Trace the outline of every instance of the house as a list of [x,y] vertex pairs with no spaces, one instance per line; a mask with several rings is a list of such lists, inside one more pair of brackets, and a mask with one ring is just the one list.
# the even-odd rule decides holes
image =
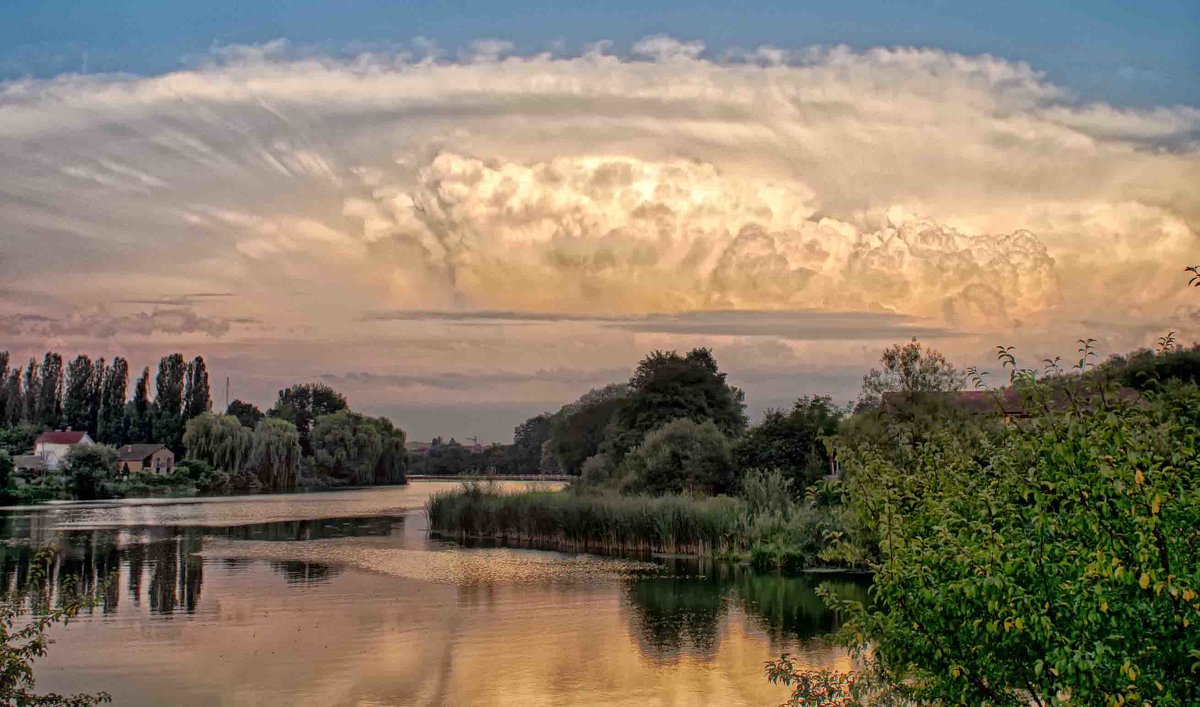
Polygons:
[[146,471],[158,475],[169,475],[174,473],[176,467],[174,454],[171,450],[160,444],[132,444],[121,447],[117,450],[118,458],[118,471],[124,474]]
[[88,445],[95,444],[86,431],[73,431],[69,429],[43,432],[34,442],[34,455],[42,459],[48,471],[57,471],[65,460],[67,454],[71,448],[81,444]]
[[41,478],[47,473],[47,467],[45,461],[36,455],[18,455],[13,457],[14,467],[14,482],[18,485],[25,483],[30,479]]

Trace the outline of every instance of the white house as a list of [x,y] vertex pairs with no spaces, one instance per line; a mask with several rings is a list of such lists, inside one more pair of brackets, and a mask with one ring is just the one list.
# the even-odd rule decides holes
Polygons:
[[34,455],[43,460],[47,469],[53,471],[58,470],[72,447],[82,444],[90,445],[95,443],[85,431],[59,430],[43,432],[35,441]]

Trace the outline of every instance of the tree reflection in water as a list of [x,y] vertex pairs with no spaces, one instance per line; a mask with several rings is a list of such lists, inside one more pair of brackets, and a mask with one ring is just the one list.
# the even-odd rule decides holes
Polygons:
[[[2,516],[0,531],[7,541],[0,545],[0,594],[26,583],[32,562],[38,548],[53,547],[59,550],[50,573],[51,586],[59,588],[70,578],[79,589],[89,592],[105,586],[102,602],[93,610],[108,614],[117,611],[123,594],[134,607],[142,606],[144,592],[152,615],[194,614],[201,596],[204,562],[198,554],[207,535],[254,541],[298,541],[356,537],[385,537],[402,530],[403,517],[364,517],[272,522],[225,527],[182,527],[160,526],[107,529],[59,529],[43,527],[38,514]],[[288,586],[303,588],[323,584],[340,573],[340,568],[309,562],[271,562],[270,567],[282,575]],[[253,561],[230,559],[221,560],[229,570],[251,566]]]
[[840,623],[839,616],[827,609],[816,593],[816,587],[826,584],[841,596],[862,601],[867,599],[868,579],[842,575],[820,576],[786,576],[776,573],[757,573],[745,567],[706,560],[672,558],[664,560],[665,572],[635,576],[630,580],[626,594],[632,631],[643,655],[652,661],[674,663],[684,656],[707,660],[717,653],[721,637],[721,629],[731,609],[739,608],[777,645],[800,643],[833,632]]

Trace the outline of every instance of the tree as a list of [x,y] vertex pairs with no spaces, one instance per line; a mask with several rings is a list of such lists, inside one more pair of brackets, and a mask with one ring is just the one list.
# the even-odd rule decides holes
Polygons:
[[599,453],[619,412],[625,407],[629,399],[629,387],[623,383],[592,390],[573,403],[563,407],[555,414],[550,422],[550,432],[546,444],[561,472],[570,475],[580,475],[586,460]]
[[38,388],[38,397],[37,410],[35,418],[37,423],[48,428],[56,428],[60,425],[62,413],[63,377],[63,361],[60,354],[53,352],[46,352],[40,371],[41,376]]
[[116,450],[106,445],[94,444],[80,444],[72,447],[66,456],[63,470],[75,496],[80,499],[90,500],[109,496],[104,483],[111,478],[117,462]]
[[549,439],[552,425],[552,416],[548,413],[542,413],[526,420],[514,429],[514,442],[510,449],[510,455],[509,464],[511,473],[518,474],[538,474],[541,467],[541,454],[544,443]]
[[312,452],[310,437],[315,418],[349,409],[345,397],[326,384],[312,383],[294,385],[284,390],[279,391],[276,403],[267,413],[268,417],[289,421],[296,427],[300,435],[300,443],[305,455],[311,456]]
[[872,369],[863,379],[863,387],[859,407],[878,405],[884,393],[896,393],[913,394],[947,392],[961,390],[965,381],[963,374],[947,361],[942,354],[932,349],[925,349],[914,337],[909,343],[893,345],[884,351],[880,359],[881,369]]
[[648,432],[678,418],[686,418],[698,423],[710,420],[722,434],[728,437],[736,437],[745,429],[744,394],[738,389],[727,384],[724,373],[720,372],[710,350],[699,347],[682,356],[673,351],[667,352],[655,351],[641,361],[629,383],[631,393],[627,404],[622,407],[614,421],[614,426],[606,441],[606,449],[614,459],[620,460],[631,449],[639,445]]
[[126,408],[126,419],[124,426],[127,431],[127,440],[132,443],[149,443],[154,439],[153,424],[153,410],[149,398],[149,385],[150,371],[147,366],[135,383],[134,396]]
[[40,432],[40,428],[24,424],[20,424],[0,430],[0,449],[4,449],[13,457],[31,452],[36,438]]
[[8,350],[0,351],[0,425],[4,425],[7,421],[9,417],[8,412],[9,402],[8,392],[6,384],[9,377],[9,367],[10,355]]
[[256,405],[238,400],[233,400],[227,407],[226,414],[236,417],[242,425],[252,430],[256,427],[258,423],[266,416]]
[[112,365],[105,370],[100,388],[99,405],[97,420],[96,440],[108,444],[123,444],[130,432],[126,427],[125,414],[125,400],[128,381],[128,363],[123,357],[113,357]]
[[790,481],[793,493],[802,496],[807,487],[829,471],[830,460],[824,439],[836,433],[842,415],[828,396],[801,397],[789,412],[768,409],[760,423],[752,427],[733,445],[733,458],[735,466],[741,474],[750,469],[777,469]]
[[317,419],[312,432],[314,459],[318,467],[338,478],[356,484],[403,483],[407,461],[404,433],[396,428],[385,418],[370,418],[360,414],[344,410]]
[[1029,410],[1032,419],[1005,427],[987,456],[978,457],[948,434],[933,435],[911,456],[854,451],[846,458],[852,503],[877,519],[883,561],[875,574],[871,606],[839,604],[851,617],[842,637],[871,665],[872,674],[910,704],[1136,704],[1184,705],[1200,703],[1200,630],[1200,564],[1194,560],[1200,520],[1200,389],[1174,384],[1138,403],[1093,404],[1061,412]]
[[156,389],[153,411],[153,439],[178,453],[182,452],[182,438],[184,429],[183,408],[184,387],[187,367],[181,354],[176,353],[164,357],[160,360],[155,381]]
[[108,368],[105,360],[102,356],[94,362],[93,371],[86,394],[88,431],[94,437],[98,434],[99,426],[99,419],[103,394],[103,387]]
[[39,414],[40,390],[41,379],[40,372],[40,367],[36,359],[31,358],[25,368],[22,387],[24,392],[22,404],[22,422],[36,425],[40,424]]
[[626,483],[626,490],[655,494],[690,492],[708,494],[726,493],[732,490],[734,481],[728,440],[711,419],[699,423],[687,418],[678,418],[648,433],[644,440],[627,458],[628,476]]
[[14,469],[14,462],[7,450],[0,449],[0,488],[8,487],[12,480],[12,476]]
[[197,416],[211,411],[211,397],[209,381],[206,365],[203,357],[197,356],[187,365],[183,405],[183,420],[189,420]]
[[287,489],[294,486],[297,478],[302,453],[299,442],[299,434],[296,426],[286,420],[267,418],[260,422],[253,433],[251,450],[247,468],[255,473],[260,483],[265,487],[271,489]]
[[202,461],[217,469],[235,474],[240,473],[247,464],[253,446],[254,432],[244,427],[234,416],[204,413],[187,421],[183,440],[189,459]]
[[95,367],[90,357],[80,354],[66,368],[65,390],[62,407],[63,422],[66,427],[76,430],[87,431],[91,434],[95,434],[95,429],[91,427],[91,410],[90,401]]
[[14,426],[20,424],[23,416],[23,390],[21,384],[21,367],[9,369],[5,379],[2,383],[5,406],[4,416],[0,420],[0,425]]

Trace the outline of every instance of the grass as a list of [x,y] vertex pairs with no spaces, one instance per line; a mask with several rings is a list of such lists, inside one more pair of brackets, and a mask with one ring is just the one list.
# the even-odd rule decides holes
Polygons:
[[664,553],[669,554],[719,555],[736,553],[748,508],[742,500],[725,497],[695,499],[679,496],[645,497],[641,496],[587,495],[564,492],[536,491],[505,493],[483,484],[466,484],[462,489],[434,495],[427,506],[431,531],[458,539],[486,538],[503,542],[564,550],[630,554]]
[[756,569],[795,571],[817,567],[862,567],[862,563],[838,548],[844,547],[841,511],[786,501],[777,507],[757,505],[752,498],[667,496],[628,496],[611,493],[596,494],[540,490],[505,493],[491,484],[469,483],[456,490],[436,494],[426,503],[431,530],[434,534],[459,540],[486,539],[506,544],[578,552],[633,555],[668,554],[708,556],[749,561]]

